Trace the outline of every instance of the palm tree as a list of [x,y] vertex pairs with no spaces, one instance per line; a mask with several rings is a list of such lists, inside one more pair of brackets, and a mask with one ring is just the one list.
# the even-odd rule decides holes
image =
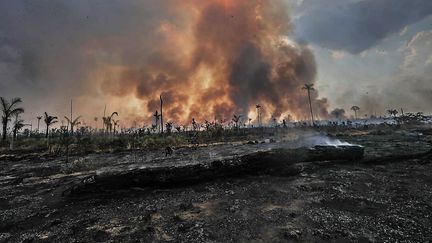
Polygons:
[[106,103],[105,105],[103,115],[102,119],[103,118],[102,124],[103,122],[103,126],[102,131],[106,130],[105,129],[105,123],[106,125],[105,121],[106,117],[105,118],[106,112]]
[[2,114],[2,122],[3,128],[2,141],[6,141],[7,125],[10,120],[11,116],[19,114],[24,112],[24,109],[20,107],[17,107],[18,105],[22,103],[22,102],[21,98],[13,98],[10,102],[5,99],[6,98],[0,97],[1,106]]
[[173,123],[172,122],[168,122],[167,124],[166,122],[166,128],[167,134],[171,134],[172,129],[173,125]]
[[24,121],[25,120],[20,119],[19,114],[16,114],[15,116],[15,120],[13,126],[13,138],[16,138],[17,134],[17,132],[25,126]]
[[24,122],[25,121],[19,118],[19,114],[15,114],[15,120],[13,126],[13,133],[10,145],[10,149],[13,150],[14,146],[14,140],[16,140],[17,132],[25,126]]
[[79,116],[74,119],[73,118],[73,101],[71,98],[70,105],[70,118],[69,118],[65,116],[66,121],[67,119],[68,124],[70,124],[70,130],[72,136],[74,132],[74,126],[76,126],[80,124],[79,119],[82,117],[80,116]]
[[211,123],[207,120],[205,120],[204,125],[206,131],[209,131],[210,129]]
[[98,117],[94,117],[95,125],[95,129],[97,133],[98,127],[98,123],[97,125],[98,119]]
[[262,106],[258,104],[256,106],[257,112],[257,116],[258,126],[261,126],[261,110]]
[[357,106],[353,106],[352,105],[351,110],[353,110],[355,114],[355,119],[357,119],[357,112],[361,109]]
[[25,120],[20,119],[19,114],[15,114],[15,118],[12,129],[12,136],[13,134],[12,138],[15,139],[19,130],[23,128],[25,126],[24,121]]
[[43,113],[45,114],[44,121],[46,125],[46,133],[45,137],[48,138],[49,132],[49,126],[53,124],[58,122],[57,117],[55,116],[51,116],[46,113],[48,112]]
[[163,124],[164,126],[163,119],[163,102],[162,95],[160,95],[160,111],[161,109],[160,119],[161,123],[160,124],[161,129],[161,133],[163,133]]
[[42,116],[38,116],[36,117],[38,121],[37,130],[39,134],[39,129],[40,121],[42,118]]
[[195,120],[195,118],[192,118],[192,127],[194,132],[196,130],[198,126]]
[[157,126],[154,124],[152,124],[150,130],[154,132],[154,134],[157,130]]
[[112,131],[113,121],[112,123],[114,115],[118,116],[118,113],[117,112],[113,112],[110,116],[104,117],[103,118],[106,129],[106,133],[107,132],[111,133]]
[[158,112],[157,110],[156,110],[153,116],[155,117],[155,121],[156,129],[159,125],[159,120],[161,116]]
[[235,115],[234,113],[232,120],[235,124],[235,127],[238,128],[238,124],[240,120],[240,117],[241,119],[242,115]]
[[68,124],[70,124],[70,129],[72,136],[74,132],[74,129],[73,131],[74,126],[76,126],[80,124],[79,120],[81,119],[81,116],[79,116],[73,120],[72,120],[69,118],[65,116],[64,118],[67,120]]
[[102,117],[103,119],[103,131],[104,129],[105,133],[108,133],[109,129],[108,123],[109,125],[110,121],[108,119],[110,118],[108,117],[104,117],[106,116]]
[[113,131],[114,135],[116,132],[116,128],[119,124],[120,120],[113,120],[113,128],[114,126]]
[[312,125],[314,126],[315,125],[314,120],[313,110],[312,108],[310,92],[315,90],[314,88],[314,84],[304,84],[304,87],[303,85],[302,89],[307,91],[308,95],[309,104],[311,116]]
[[[116,116],[118,117],[118,115],[119,117],[118,112],[113,112],[111,115],[109,120],[111,121],[115,121],[113,119],[114,116]],[[110,125],[110,132],[112,132],[112,125],[114,125],[112,122]]]
[[395,109],[390,109],[386,111],[390,114],[388,115],[395,117],[398,113],[399,112]]

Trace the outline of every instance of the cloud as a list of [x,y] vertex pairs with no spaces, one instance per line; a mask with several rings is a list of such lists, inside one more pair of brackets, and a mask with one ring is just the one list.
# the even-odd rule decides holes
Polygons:
[[401,68],[404,74],[418,74],[419,71],[425,71],[429,70],[432,66],[432,31],[424,31],[418,33],[410,40],[405,49],[405,56],[403,64]]
[[432,31],[424,31],[416,34],[406,46],[404,59],[400,73],[395,79],[393,87],[387,95],[389,98],[394,97],[394,93],[398,95],[400,99],[393,99],[394,103],[400,102],[405,105],[410,109],[419,109],[425,111],[430,111],[430,105],[432,101]]
[[338,59],[343,59],[345,57],[346,53],[342,51],[332,51],[331,54],[332,58],[337,60]]
[[302,7],[297,8],[303,13],[296,21],[296,35],[300,38],[326,48],[337,50],[344,50],[354,54],[359,53],[372,47],[391,34],[401,32],[407,26],[421,20],[427,16],[432,14],[432,1],[428,0],[373,0],[351,1],[333,1],[329,2],[325,1],[307,1],[305,0]]
[[371,113],[378,110],[383,111],[390,108],[395,109],[403,108],[405,111],[412,112],[422,111],[425,112],[432,112],[431,106],[432,102],[432,31],[424,31],[416,34],[406,45],[403,51],[403,60],[398,73],[383,82],[378,82],[378,86],[366,96],[357,97],[357,104],[362,107],[365,112]]

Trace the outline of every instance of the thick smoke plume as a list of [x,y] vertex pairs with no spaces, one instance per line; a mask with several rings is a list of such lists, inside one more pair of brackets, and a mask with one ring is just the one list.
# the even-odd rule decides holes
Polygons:
[[[285,12],[287,8],[280,0],[271,2],[243,0],[239,1],[219,0],[206,1],[174,1],[174,9],[189,14],[174,16],[173,21],[162,21],[153,34],[158,37],[158,42],[153,45],[149,54],[142,62],[114,67],[102,67],[101,73],[115,72],[109,76],[105,75],[99,80],[104,92],[114,96],[124,96],[133,93],[140,100],[145,102],[144,112],[150,114],[159,108],[159,93],[165,98],[167,117],[171,120],[182,122],[189,122],[192,118],[204,120],[230,120],[233,114],[241,114],[245,117],[255,118],[255,105],[261,103],[263,115],[267,120],[271,117],[283,119],[289,114],[297,118],[307,117],[307,97],[301,89],[303,84],[315,82],[316,70],[314,56],[307,47],[290,41],[285,35],[290,32],[290,20]],[[325,100],[317,100],[317,92],[312,92],[313,104],[318,115],[322,117],[327,116]]]
[[[244,118],[256,119],[256,104],[261,104],[263,120],[291,118],[309,119],[307,93],[300,88],[306,83],[313,83],[316,78],[315,58],[307,46],[291,41],[287,35],[292,31],[285,1],[237,0],[212,0],[122,1],[118,3],[113,1],[79,1],[76,5],[67,1],[53,5],[46,1],[35,3],[10,2],[9,11],[17,16],[6,20],[11,28],[5,32],[9,36],[5,45],[12,50],[17,50],[16,63],[29,62],[20,73],[22,80],[30,80],[40,97],[65,100],[59,103],[44,101],[44,108],[55,113],[63,112],[60,106],[67,108],[69,98],[76,98],[76,110],[91,122],[94,116],[101,116],[105,103],[109,112],[118,111],[124,124],[136,121],[149,123],[153,119],[152,115],[159,106],[159,94],[164,97],[165,120],[188,124],[193,117],[198,121],[231,120],[233,114],[242,114]],[[327,117],[327,100],[318,98],[318,94],[315,90],[311,95],[314,111],[319,118]],[[29,29],[20,23],[29,19],[35,24]],[[18,93],[24,89],[17,88],[9,94],[27,97]],[[13,38],[27,41],[16,42]],[[29,86],[22,82],[23,87]]]

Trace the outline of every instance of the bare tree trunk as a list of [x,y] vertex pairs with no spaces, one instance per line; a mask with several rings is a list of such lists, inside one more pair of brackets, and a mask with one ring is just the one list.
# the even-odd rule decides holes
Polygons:
[[47,145],[46,143],[48,149],[48,153],[51,153],[50,149],[50,145],[48,144],[50,144],[49,137],[49,126],[47,123],[46,130],[45,138],[46,136],[46,141]]
[[7,123],[3,121],[3,128],[2,141],[5,141],[6,140],[7,128]]
[[160,116],[161,124],[160,122],[161,128],[161,132],[163,135],[163,100],[161,94],[160,97],[160,108],[161,112]]
[[[105,118],[106,114],[106,105],[105,103],[103,118],[103,127],[102,130],[105,131],[105,129],[107,134],[108,128],[106,126],[107,125],[105,120],[104,119],[107,119]],[[104,128],[106,127],[106,129]]]
[[66,163],[70,162],[69,161],[69,144],[67,144],[66,147]]
[[308,91],[308,95],[310,110],[312,122],[312,125],[315,126],[314,119],[313,111],[312,107],[310,94],[310,90],[306,90]]
[[16,136],[16,131],[14,130],[11,141],[10,146],[10,150],[13,150],[14,148],[14,140]]
[[71,98],[70,106],[71,110],[70,109],[71,114],[70,118],[71,134],[73,137],[73,105],[72,101],[73,102]]

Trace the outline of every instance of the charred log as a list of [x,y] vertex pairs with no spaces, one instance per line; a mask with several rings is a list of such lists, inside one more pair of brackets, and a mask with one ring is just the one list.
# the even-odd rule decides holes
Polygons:
[[312,148],[287,149],[279,148],[256,152],[240,156],[233,156],[212,161],[178,166],[172,166],[150,167],[138,168],[122,171],[100,172],[84,180],[68,189],[64,194],[78,193],[88,191],[108,190],[132,187],[171,187],[211,180],[217,178],[256,174],[293,175],[297,174],[302,171],[296,163],[322,161],[349,161],[362,159],[364,150],[362,146],[316,146]]

